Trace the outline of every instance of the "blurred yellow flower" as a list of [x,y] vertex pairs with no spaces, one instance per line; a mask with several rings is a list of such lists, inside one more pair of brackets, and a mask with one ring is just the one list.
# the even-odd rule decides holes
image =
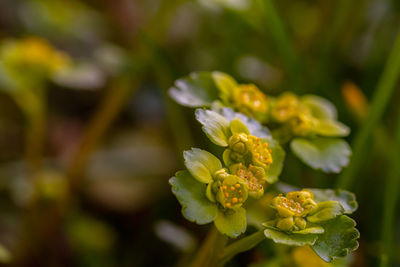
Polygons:
[[1,58],[6,64],[10,64],[16,66],[21,66],[31,68],[41,68],[46,70],[50,72],[57,70],[66,66],[69,61],[69,57],[65,54],[56,50],[45,40],[40,38],[34,37],[28,37],[21,40],[9,40],[4,43],[3,44],[0,49],[0,53]]
[[269,98],[258,89],[255,85],[251,84],[245,84],[239,85],[233,90],[233,95],[232,95],[234,107],[239,111],[244,114],[255,118],[262,121],[266,120],[269,104]]
[[346,81],[342,86],[342,94],[346,103],[346,104],[349,109],[354,115],[358,120],[364,120],[367,115],[369,108],[368,101],[366,97],[361,90],[357,85],[350,81]]
[[293,261],[297,267],[326,267],[331,266],[331,265],[325,262],[320,258],[319,258],[317,254],[313,252],[311,248],[308,246],[303,246],[301,247],[297,247],[293,249],[292,253],[292,257]]

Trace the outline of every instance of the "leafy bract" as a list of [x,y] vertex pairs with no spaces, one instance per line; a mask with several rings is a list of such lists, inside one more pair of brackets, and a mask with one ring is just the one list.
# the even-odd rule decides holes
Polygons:
[[269,228],[268,228],[264,230],[264,234],[266,237],[271,239],[276,243],[292,246],[298,246],[313,245],[316,241],[318,237],[318,234],[314,234],[306,233],[308,234],[298,233],[288,233],[281,231]]
[[322,119],[324,120],[319,120],[318,119],[317,124],[314,128],[314,132],[318,135],[329,137],[343,137],[349,135],[350,131],[349,127],[338,121],[329,119]]
[[312,212],[307,218],[308,221],[314,223],[319,223],[325,221],[330,220],[344,213],[344,210],[340,202],[336,201],[326,201],[318,203],[318,204],[315,211]]
[[350,214],[357,210],[358,206],[354,193],[349,192],[349,191],[338,189],[334,190],[330,189],[320,189],[311,188],[307,189],[309,190],[314,194],[314,198],[317,203],[330,200],[334,200],[339,201],[342,206],[344,209],[344,213],[346,214]]
[[224,211],[219,210],[217,215],[214,221],[215,226],[221,233],[226,235],[232,238],[236,238],[241,234],[245,232],[247,225],[246,210],[241,207],[234,211],[230,210]]
[[169,181],[172,187],[172,193],[176,196],[182,207],[182,213],[185,218],[190,221],[199,224],[206,224],[212,222],[217,215],[218,209],[216,205],[207,199],[205,194],[206,190],[206,184],[201,183],[196,180],[188,171],[179,171]]
[[197,109],[195,112],[196,119],[202,124],[202,128],[203,130],[213,143],[224,147],[228,146],[228,140],[231,135],[229,126],[229,122],[221,115],[216,112],[209,110],[201,109]]
[[183,78],[176,81],[174,87],[170,88],[169,91],[170,96],[177,102],[182,105],[190,107],[207,107],[211,106],[212,102],[218,99],[218,90],[215,85],[213,78],[209,72],[198,72],[196,73],[192,73],[188,76]]
[[250,133],[246,125],[237,118],[234,118],[230,123],[230,128],[232,135],[237,134],[243,133],[248,134]]
[[320,234],[324,233],[324,229],[320,226],[314,225],[316,226],[309,227],[302,230],[294,231],[292,232],[295,234]]
[[222,168],[222,164],[217,157],[207,151],[196,148],[193,148],[184,152],[185,165],[190,173],[195,178],[200,182],[205,183],[211,183],[213,180],[213,174],[217,171]]
[[306,164],[310,166],[315,169],[320,169],[327,172],[339,173],[343,167],[347,166],[349,162],[349,158],[351,154],[351,150],[349,146],[345,141],[340,139],[322,138],[309,139],[299,138],[295,138],[290,145],[292,151],[296,155]]
[[332,220],[330,220],[323,224],[322,225],[325,230],[323,234],[319,236],[317,241],[312,245],[312,249],[326,262],[330,262],[336,258],[340,257],[344,257],[350,253],[358,248],[359,231],[355,228],[356,224],[354,220],[345,215],[341,215]]

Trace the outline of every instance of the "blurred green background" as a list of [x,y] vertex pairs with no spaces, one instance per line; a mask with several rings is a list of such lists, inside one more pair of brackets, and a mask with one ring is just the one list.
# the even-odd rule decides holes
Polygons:
[[[202,133],[199,124],[194,121],[193,110],[178,106],[169,97],[167,91],[176,79],[193,71],[218,70],[226,72],[243,82],[255,83],[267,94],[276,95],[287,90],[300,94],[317,94],[330,100],[337,106],[340,120],[351,127],[352,133],[348,139],[353,146],[353,160],[342,176],[323,173],[310,169],[289,153],[280,180],[301,187],[334,187],[338,184],[356,193],[360,206],[355,216],[361,234],[360,247],[348,261],[351,266],[378,266],[380,256],[391,257],[393,266],[400,266],[400,210],[398,204],[400,148],[395,138],[400,101],[400,92],[397,80],[400,63],[400,41],[395,42],[400,26],[400,0],[201,0],[0,0],[0,43],[38,37],[48,41],[52,47],[68,56],[73,65],[60,75],[48,77],[39,89],[25,88],[34,91],[33,101],[27,94],[13,94],[5,83],[0,83],[0,236],[0,260],[4,265],[23,266],[173,266],[191,255],[206,233],[208,226],[199,226],[186,221],[180,213],[180,206],[170,191],[168,180],[182,165],[182,151],[191,147],[214,148]],[[268,240],[252,251],[239,255],[227,266],[274,266],[275,258],[288,258],[288,266],[327,266],[320,261],[312,261],[309,251],[293,250],[275,246]],[[21,68],[18,79],[24,79],[29,71]],[[44,55],[43,62],[52,60]]]

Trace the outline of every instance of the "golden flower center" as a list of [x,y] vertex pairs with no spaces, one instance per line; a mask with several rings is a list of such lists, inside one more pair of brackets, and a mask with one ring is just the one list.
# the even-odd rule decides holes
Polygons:
[[270,145],[266,142],[262,143],[262,142],[261,138],[256,138],[258,137],[251,136],[250,141],[250,151],[251,149],[253,155],[253,159],[264,165],[269,165],[273,162],[271,153],[273,151],[267,147]]
[[[239,168],[237,171],[236,175],[242,179],[248,186],[248,190],[251,191],[255,191],[262,190],[263,188],[263,184],[265,181],[265,177],[264,179],[263,175],[260,170],[251,171],[251,170],[244,168]],[[250,165],[251,169],[252,165]],[[242,165],[241,162],[240,165]]]
[[237,184],[229,185],[222,185],[221,188],[224,198],[224,206],[228,208],[233,207],[231,206],[239,204],[243,203],[244,199],[243,198],[243,194],[241,186],[239,183],[235,183]]

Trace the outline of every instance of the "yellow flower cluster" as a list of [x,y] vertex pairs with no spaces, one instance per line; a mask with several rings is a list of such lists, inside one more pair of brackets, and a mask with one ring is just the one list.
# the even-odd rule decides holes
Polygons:
[[224,79],[220,78],[221,98],[225,105],[233,108],[237,111],[255,119],[262,123],[267,123],[275,133],[275,136],[279,136],[283,140],[287,140],[295,136],[301,136],[303,137],[313,135],[335,137],[348,135],[349,131],[347,127],[336,120],[337,112],[333,105],[328,101],[320,97],[311,95],[300,97],[290,92],[286,92],[277,97],[272,97],[265,94],[252,84],[237,84],[232,78],[224,77],[225,83],[221,82]]
[[301,191],[295,191],[288,193],[285,197],[281,194],[273,199],[272,206],[277,210],[277,214],[276,227],[284,231],[301,230],[306,228],[306,220],[304,219],[317,205],[313,198],[313,194],[308,190],[303,190]]
[[273,162],[271,151],[268,143],[259,138],[249,134],[241,133],[239,134],[234,134],[229,140],[229,147],[224,154],[225,162],[230,162],[229,166],[232,173],[238,177],[247,187],[250,195],[257,198],[262,196],[264,192],[264,187],[266,180],[266,173]]
[[285,124],[294,135],[299,136],[304,136],[310,133],[315,126],[317,122],[313,116],[311,111],[306,105],[302,104],[299,98],[295,94],[289,93],[285,93],[276,98],[272,106],[270,115],[272,121]]

